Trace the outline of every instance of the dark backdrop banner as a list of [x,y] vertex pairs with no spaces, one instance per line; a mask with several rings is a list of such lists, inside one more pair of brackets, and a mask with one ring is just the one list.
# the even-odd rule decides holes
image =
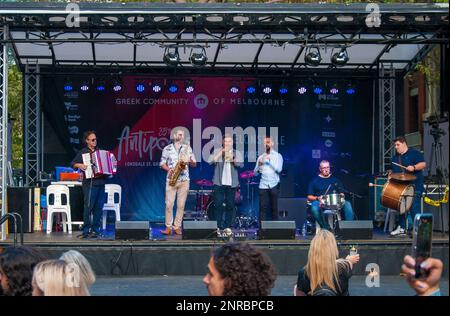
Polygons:
[[[294,83],[287,94],[280,95],[277,90],[277,82],[273,82],[275,91],[268,95],[247,93],[245,87],[255,83],[255,78],[245,78],[240,80],[241,91],[235,94],[230,92],[230,85],[236,79],[225,77],[203,77],[191,78],[195,88],[193,93],[185,93],[183,80],[174,80],[179,89],[177,93],[171,93],[163,86],[170,81],[158,78],[131,76],[120,77],[123,88],[119,93],[111,90],[116,77],[106,81],[106,91],[97,91],[94,86],[83,92],[79,88],[84,78],[72,78],[73,91],[64,91],[64,80],[45,77],[44,112],[47,120],[58,137],[66,152],[65,159],[54,159],[51,154],[45,155],[46,166],[67,165],[82,145],[82,135],[85,130],[96,130],[99,147],[113,151],[119,162],[118,174],[109,181],[122,185],[122,220],[164,221],[164,197],[165,173],[158,167],[162,150],[170,141],[170,130],[177,126],[186,127],[190,134],[190,141],[199,162],[197,168],[191,170],[191,179],[212,179],[213,168],[206,163],[210,150],[227,128],[256,134],[256,142],[250,137],[237,137],[236,142],[244,142],[245,166],[241,171],[254,169],[258,145],[267,133],[277,138],[278,151],[284,156],[284,169],[282,175],[282,197],[305,196],[308,182],[317,172],[319,162],[323,159],[330,160],[335,174],[343,181],[347,189],[359,194],[367,195],[367,177],[371,170],[372,138],[372,85],[370,81],[357,83],[355,95],[347,95],[344,91],[345,82],[338,82],[341,86],[340,93],[333,95],[326,91],[326,81],[321,82],[325,93],[320,95],[312,93],[311,88],[303,95],[298,94]],[[238,213],[256,216],[258,211],[258,186],[241,179],[241,193],[244,199]],[[154,83],[162,84],[163,90],[156,92],[151,88]],[[363,218],[367,210],[356,210],[356,214]],[[135,87],[141,83],[145,90],[139,93]],[[191,189],[199,188],[191,180]],[[254,198],[251,204],[251,194],[252,190]],[[259,178],[250,180],[257,183]]]

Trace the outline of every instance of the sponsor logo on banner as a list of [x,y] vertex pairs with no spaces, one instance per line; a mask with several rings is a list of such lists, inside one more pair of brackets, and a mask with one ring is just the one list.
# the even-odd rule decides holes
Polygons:
[[319,109],[324,109],[339,108],[343,106],[342,104],[336,103],[321,103],[317,102],[315,105],[316,108]]
[[69,129],[69,133],[72,134],[78,134],[79,130],[78,126],[71,126],[67,129]]
[[315,159],[320,159],[321,157],[321,153],[320,149],[313,149],[312,152],[312,158]]
[[68,111],[78,111],[79,108],[78,105],[70,103],[71,102],[64,102],[64,104],[67,112]]
[[333,142],[329,139],[328,138],[325,142],[325,146],[328,147],[328,148],[333,146]]
[[318,94],[318,98],[319,102],[321,100],[330,100],[335,101],[339,100],[339,97],[335,95],[329,94],[320,94],[319,96]]
[[77,138],[70,138],[70,143],[75,144],[80,144],[80,140]]
[[322,137],[333,138],[337,137],[335,136],[335,132],[330,132],[322,131]]
[[207,107],[209,102],[209,100],[207,96],[203,94],[198,94],[194,99],[194,105],[199,109],[203,109]]
[[81,116],[79,115],[64,115],[66,123],[67,122],[75,122],[79,120]]

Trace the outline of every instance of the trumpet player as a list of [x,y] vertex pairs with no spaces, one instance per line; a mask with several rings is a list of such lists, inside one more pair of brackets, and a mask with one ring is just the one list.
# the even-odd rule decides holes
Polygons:
[[[165,222],[166,228],[160,232],[165,235],[170,235],[174,232],[178,235],[182,234],[181,228],[185,205],[189,189],[190,178],[189,177],[189,167],[196,167],[196,161],[192,149],[189,144],[184,143],[185,135],[183,129],[176,129],[172,134],[173,142],[164,148],[162,154],[160,164],[161,169],[167,172],[165,188]],[[173,207],[177,198],[176,214],[173,220]]]
[[214,166],[214,177],[213,175],[214,191],[215,215],[219,229],[231,228],[235,215],[235,196],[236,190],[239,184],[238,169],[244,166],[243,156],[240,151],[233,149],[233,135],[225,134],[222,139],[222,147],[214,152],[208,159],[208,163]]

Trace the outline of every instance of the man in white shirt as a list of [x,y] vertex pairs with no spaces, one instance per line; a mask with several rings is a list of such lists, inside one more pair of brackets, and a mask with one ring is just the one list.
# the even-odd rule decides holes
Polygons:
[[260,211],[259,216],[260,222],[266,219],[266,215],[270,214],[272,220],[278,220],[278,197],[280,189],[280,178],[279,176],[283,167],[283,160],[282,155],[272,149],[274,144],[272,137],[266,136],[264,140],[266,151],[258,157],[254,171],[256,176],[259,172],[261,176],[259,187],[259,199]]
[[233,149],[233,139],[231,135],[224,135],[221,149],[215,151],[208,160],[209,163],[215,166],[213,179],[214,187],[215,216],[219,229],[230,228],[233,222],[235,214],[235,193],[239,183],[238,173],[237,168],[243,168],[243,155],[238,151]]

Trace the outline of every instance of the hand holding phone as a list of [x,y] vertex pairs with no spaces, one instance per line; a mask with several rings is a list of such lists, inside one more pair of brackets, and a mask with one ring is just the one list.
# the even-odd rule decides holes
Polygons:
[[423,279],[427,277],[428,271],[421,266],[422,262],[431,257],[432,243],[433,223],[433,219],[432,214],[428,213],[421,214],[417,214],[414,219],[413,238],[412,252],[412,256],[415,261],[415,278],[419,279]]

